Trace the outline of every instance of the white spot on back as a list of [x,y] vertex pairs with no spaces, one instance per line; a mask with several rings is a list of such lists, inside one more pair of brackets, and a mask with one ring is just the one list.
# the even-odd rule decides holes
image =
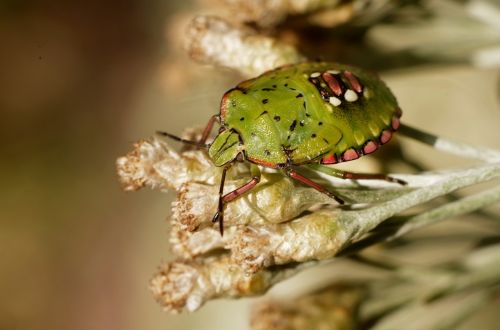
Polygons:
[[321,75],[320,72],[315,72],[311,74],[310,77],[312,78],[316,78],[320,76]]
[[333,97],[333,96],[329,98],[329,102],[333,105],[337,107],[338,106],[341,104],[341,100],[336,97]]
[[339,74],[341,72],[337,70],[327,70],[327,72],[333,75]]
[[354,102],[358,100],[358,96],[353,90],[349,89],[345,92],[344,96],[345,100],[347,100],[349,102]]

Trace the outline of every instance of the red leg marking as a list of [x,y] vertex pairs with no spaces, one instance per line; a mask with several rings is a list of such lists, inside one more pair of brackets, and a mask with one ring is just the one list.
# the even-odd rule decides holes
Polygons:
[[225,180],[226,172],[228,168],[223,169],[219,191],[219,198],[217,211],[213,217],[212,222],[219,222],[219,228],[221,236],[223,236],[224,230],[223,220],[224,216],[224,205],[227,203],[232,201],[241,195],[247,192],[253,188],[258,184],[260,180],[260,176],[254,176],[249,182],[225,195],[223,195],[224,184]]
[[322,77],[325,81],[329,87],[333,92],[336,96],[340,96],[342,93],[342,88],[336,78],[331,74],[327,72],[326,72],[322,74]]
[[286,170],[286,174],[293,179],[294,179],[302,183],[315,189],[320,192],[325,194],[334,199],[340,204],[345,204],[344,200],[343,200],[336,196],[321,185],[299,174],[295,171],[291,169],[287,169],[289,170]]
[[358,93],[361,93],[362,91],[362,86],[361,84],[355,75],[349,71],[344,71],[343,75],[348,81],[352,89]]
[[260,177],[254,176],[249,182],[238,188],[228,193],[222,197],[223,201],[223,203],[227,203],[232,201],[243,194],[247,192],[256,186],[260,181]]

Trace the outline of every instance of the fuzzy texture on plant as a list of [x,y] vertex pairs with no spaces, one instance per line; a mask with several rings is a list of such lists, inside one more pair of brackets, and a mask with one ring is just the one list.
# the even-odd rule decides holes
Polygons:
[[[120,178],[126,190],[134,190],[147,186],[154,188],[174,188],[177,192],[177,200],[173,203],[171,241],[172,249],[179,259],[162,267],[152,281],[152,289],[157,299],[167,310],[178,311],[184,308],[195,310],[208,300],[219,297],[239,297],[261,294],[279,281],[291,275],[309,263],[331,258],[368,238],[368,234],[389,218],[410,208],[467,186],[500,177],[500,154],[489,150],[490,162],[469,168],[414,175],[396,175],[408,182],[408,186],[398,187],[385,182],[361,182],[362,186],[352,182],[322,177],[344,194],[359,202],[364,207],[341,210],[329,198],[311,188],[296,185],[289,178],[277,173],[264,173],[262,181],[257,189],[226,206],[226,232],[223,237],[211,222],[217,202],[217,193],[220,170],[211,164],[203,150],[191,150],[180,153],[173,151],[166,142],[158,138],[136,143],[133,152],[117,161]],[[384,239],[398,236],[416,228],[442,220],[448,216],[472,211],[496,201],[500,196],[498,187],[476,197],[472,196],[406,218],[398,223],[399,229]],[[242,183],[249,169],[244,163],[232,169],[226,189],[230,190]],[[464,148],[451,142],[435,138],[435,146],[444,146],[448,151],[459,150],[463,154]],[[424,133],[403,127],[402,132],[412,135]],[[484,151],[469,147],[471,154]]]
[[[462,188],[497,179],[500,175],[500,151],[476,147],[438,137],[403,124],[398,134],[426,144],[435,150],[477,160],[475,165],[431,172],[391,175],[407,182],[405,187],[385,182],[360,180],[355,182],[333,178],[326,166],[309,166],[302,169],[317,180],[354,203],[349,207],[341,208],[328,197],[312,189],[295,183],[281,173],[265,169],[258,187],[225,206],[225,232],[223,237],[211,220],[216,210],[221,169],[214,166],[205,151],[189,148],[177,152],[162,138],[156,136],[137,142],[129,153],[116,161],[119,177],[125,190],[133,191],[146,187],[163,191],[173,190],[178,194],[172,205],[170,243],[176,259],[162,265],[151,281],[151,289],[156,299],[165,310],[173,312],[194,311],[211,299],[262,295],[274,285],[302,271],[346,256],[390,271],[390,276],[361,285],[357,282],[334,284],[324,292],[307,295],[293,303],[270,302],[256,305],[251,322],[255,329],[267,329],[293,312],[296,316],[275,329],[300,329],[312,324],[328,324],[351,330],[355,324],[372,324],[375,319],[379,320],[372,329],[391,329],[403,319],[413,319],[415,328],[440,329],[453,326],[495,295],[488,290],[500,283],[498,244],[481,247],[446,265],[416,268],[408,265],[366,259],[361,253],[366,247],[392,241],[415,230],[455,216],[479,210],[500,200],[500,189],[496,186],[462,197],[451,194]],[[282,22],[289,15],[305,15],[310,23],[321,26],[333,26],[351,23],[360,26],[389,17],[397,5],[384,2],[380,7],[364,6],[365,1],[304,1],[303,7],[292,1],[259,1],[230,20],[212,16],[198,16],[189,24],[186,45],[193,60],[235,70],[247,78],[287,63],[295,63],[305,59],[303,53],[281,38],[262,32]],[[233,165],[226,180],[225,192],[243,184],[250,175],[248,163]],[[455,305],[444,318],[434,318],[435,323],[426,325],[424,315],[435,310],[441,312],[447,304]],[[197,140],[202,132],[190,129],[185,132],[184,139]],[[225,5],[238,7],[247,1],[225,0]],[[477,15],[486,13],[481,8],[471,7]],[[247,22],[255,23],[258,28],[250,28]]]

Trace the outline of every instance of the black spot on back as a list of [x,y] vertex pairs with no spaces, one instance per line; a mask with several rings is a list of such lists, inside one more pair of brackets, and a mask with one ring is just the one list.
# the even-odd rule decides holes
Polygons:
[[296,95],[296,98],[301,98],[304,96],[302,95],[304,94],[300,93]]
[[242,117],[241,116],[240,121],[244,121],[244,117]]
[[272,88],[263,88],[260,90],[265,91],[274,91],[274,89]]
[[268,113],[269,112],[265,110],[257,117],[259,117]]
[[311,136],[313,138],[315,138],[317,136],[314,132]]
[[270,156],[271,154],[271,152],[270,151],[266,149],[264,152],[266,156]]
[[322,124],[324,123],[320,121],[318,124],[320,126],[324,125]]
[[263,105],[264,104],[266,104],[270,101],[267,99],[268,98],[262,100]]
[[247,94],[247,89],[240,87],[236,87],[235,90],[238,90],[242,92],[242,94]]
[[301,120],[299,124],[301,125],[299,126],[304,126],[305,122],[304,124],[304,120]]
[[297,120],[294,120],[290,126],[289,129],[290,131],[294,131],[295,128],[297,123]]
[[280,116],[276,115],[272,118],[276,121],[280,121],[281,117],[280,119]]

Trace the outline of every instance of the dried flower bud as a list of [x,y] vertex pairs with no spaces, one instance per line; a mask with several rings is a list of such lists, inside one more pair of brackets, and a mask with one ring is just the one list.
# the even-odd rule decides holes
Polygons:
[[225,230],[224,236],[221,236],[219,230],[215,228],[206,228],[196,231],[187,230],[186,227],[173,220],[172,223],[170,238],[170,242],[173,254],[183,259],[190,259],[208,253],[212,251],[219,250],[225,247],[227,241],[231,240],[234,235],[234,228],[229,228]]
[[[174,204],[171,240],[175,254],[182,259],[166,265],[153,279],[151,286],[158,301],[169,311],[195,310],[208,300],[219,297],[239,297],[262,293],[276,283],[304,268],[310,267],[320,260],[335,256],[339,251],[349,248],[390,217],[407,209],[466,186],[492,179],[500,175],[498,163],[485,164],[464,170],[458,170],[404,177],[409,186],[395,188],[393,183],[386,182],[364,187],[346,182],[339,191],[355,201],[365,201],[372,204],[344,209],[324,206],[332,202],[328,197],[309,188],[294,184],[288,177],[274,173],[263,172],[262,180],[254,190],[226,205],[226,233],[222,238],[210,222],[215,209],[220,170],[211,163],[205,152],[198,150],[186,150],[179,154],[171,150],[165,142],[155,139],[135,143],[135,149],[117,161],[118,172],[126,190],[134,190],[146,186],[157,188],[175,188],[178,192],[178,199]],[[248,180],[249,172],[248,163],[234,165],[228,175],[226,190],[230,191]],[[447,212],[463,212],[463,206],[470,202],[464,199]],[[471,210],[484,204],[472,202]],[[442,216],[439,209],[433,221]],[[322,171],[322,167],[314,166],[310,168]],[[306,210],[312,212],[299,217]],[[338,187],[336,181],[332,179],[331,183]],[[490,195],[494,197],[497,192],[493,191]]]
[[[225,210],[225,224],[229,226],[237,224],[249,224],[260,225],[284,222],[294,218],[312,206],[321,203],[332,203],[331,199],[325,195],[306,187],[298,187],[288,178],[280,174],[263,173],[260,185],[244,196],[226,205]],[[196,182],[188,182],[180,187],[176,202],[172,205],[172,209],[175,219],[189,230],[193,230],[209,225],[216,210],[218,195],[218,185],[208,185]],[[248,181],[243,179],[231,180],[234,175],[226,181],[224,192],[229,192]]]
[[[225,212],[225,235],[221,237],[216,224],[211,221],[216,209],[218,195],[216,186],[192,182],[187,183],[181,186],[176,200],[172,205],[172,228],[170,241],[175,254],[184,258],[188,258],[200,255],[222,248],[230,249],[241,236],[240,231],[246,228],[241,226],[250,224],[254,227],[262,226],[262,230],[266,232],[272,223],[279,223],[289,221],[315,205],[332,203],[331,199],[325,195],[306,187],[297,186],[288,178],[280,174],[264,173],[262,177],[261,186],[248,194],[226,205]],[[226,191],[230,191],[241,184],[246,180],[227,181]],[[263,242],[262,247],[266,246],[267,242]],[[275,226],[271,228],[280,228]]]
[[231,241],[231,257],[235,263],[240,265],[247,271],[252,273],[273,265],[280,265],[292,262],[302,262],[312,260],[320,260],[332,257],[337,253],[346,241],[349,236],[343,231],[347,230],[338,221],[339,210],[332,210],[324,209],[283,224],[268,225],[256,227],[252,226],[243,227],[236,233]]
[[188,28],[187,47],[191,57],[197,61],[201,62],[234,69],[248,76],[255,76],[269,70],[285,64],[294,63],[304,60],[304,57],[297,52],[293,47],[280,42],[272,38],[260,35],[248,28],[234,26],[223,19],[211,16],[198,16],[193,20]]
[[341,2],[338,0],[273,0],[256,0],[252,1],[242,0],[223,0],[230,10],[232,15],[234,15],[236,20],[244,22],[253,22],[263,27],[275,26],[281,22],[289,15],[296,15],[305,14],[322,9],[334,7]]
[[207,182],[214,182],[214,178],[219,176],[219,170],[213,166],[205,153],[197,150],[187,151],[180,155],[169,147],[167,143],[156,138],[139,142],[134,144],[134,149],[125,156],[117,159],[116,164],[119,178],[124,190],[130,191],[137,190],[146,186],[153,188],[167,189],[168,188],[179,189],[186,182],[192,181]]
[[270,301],[257,303],[254,307],[251,316],[251,330],[284,330],[303,329],[342,330],[357,329],[357,308],[361,301],[363,289],[359,286],[343,284],[336,284],[317,292],[296,299],[284,301]]
[[271,272],[265,271],[247,277],[238,265],[233,264],[227,256],[223,256],[185,261],[177,261],[163,265],[151,281],[151,289],[155,298],[167,311],[179,312],[185,307],[189,312],[197,309],[208,300],[223,297],[235,297],[250,296],[264,293],[272,284],[273,277]]

